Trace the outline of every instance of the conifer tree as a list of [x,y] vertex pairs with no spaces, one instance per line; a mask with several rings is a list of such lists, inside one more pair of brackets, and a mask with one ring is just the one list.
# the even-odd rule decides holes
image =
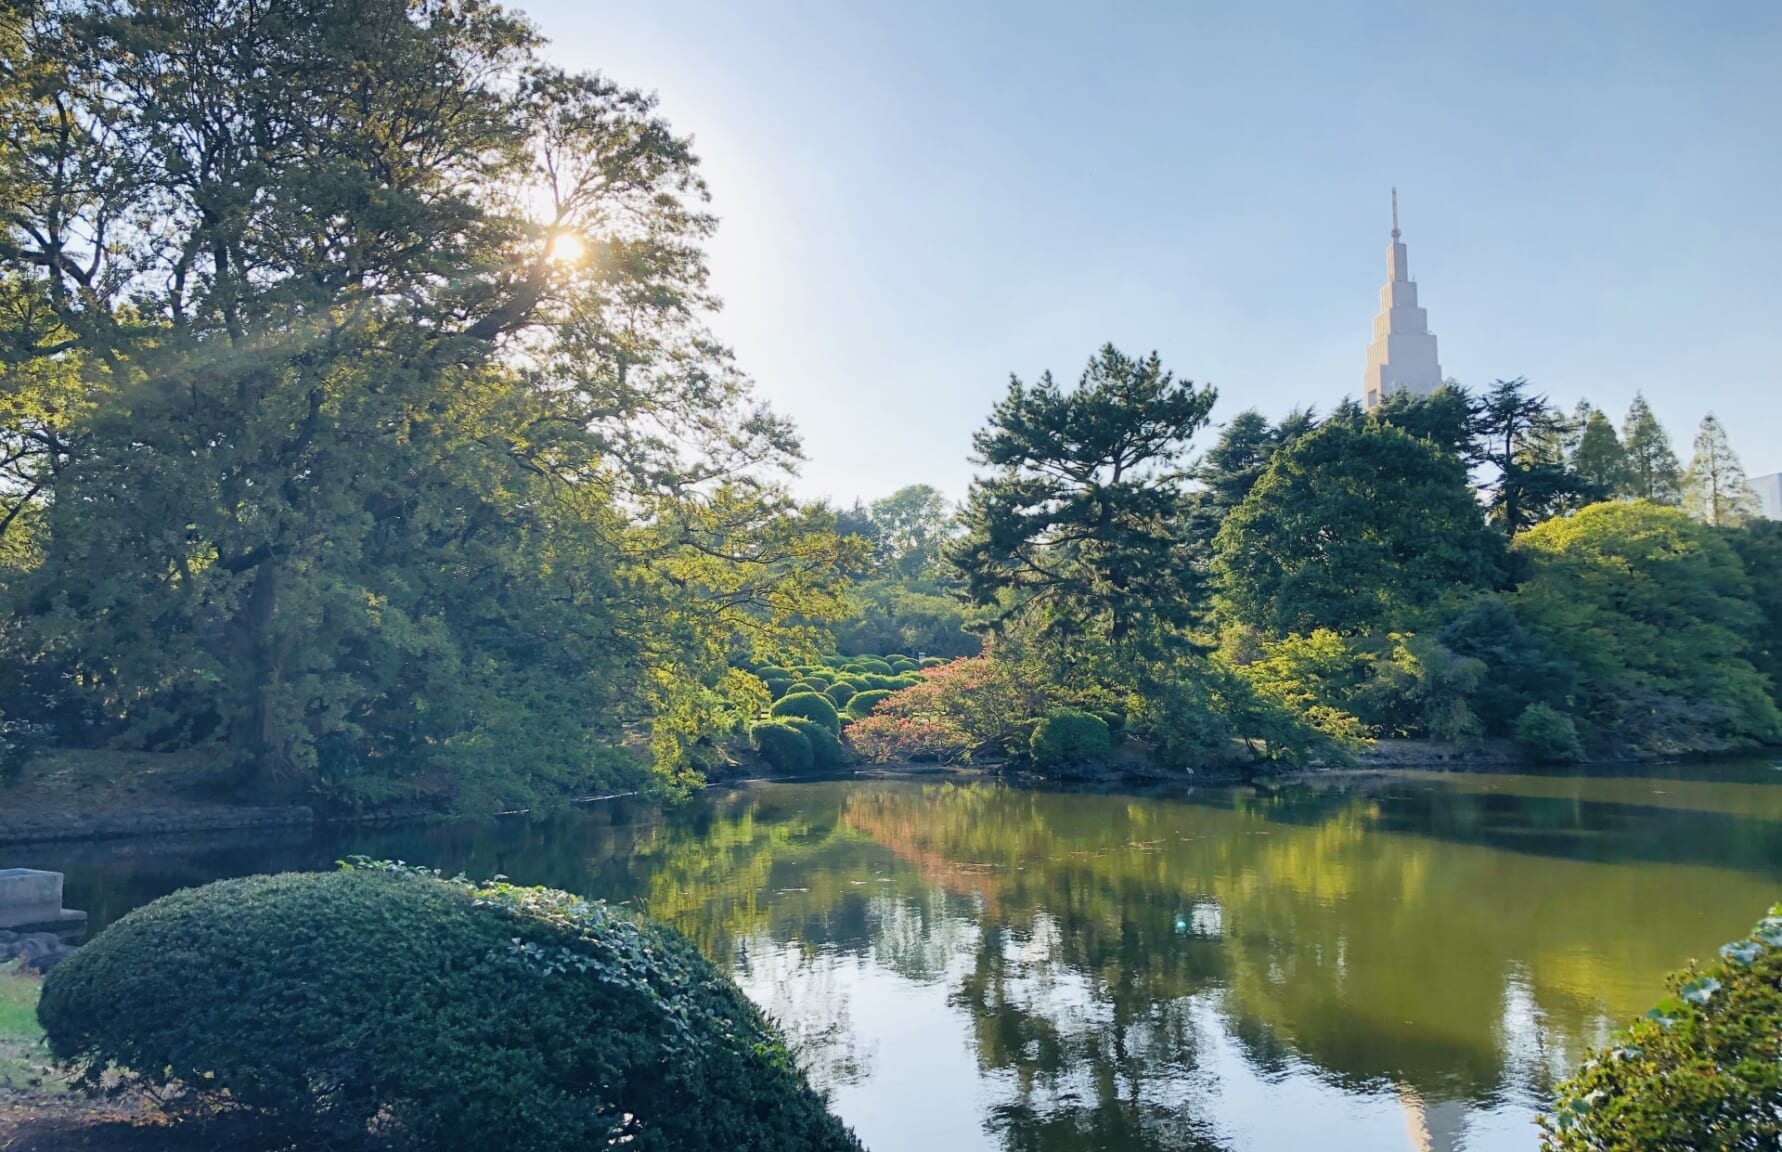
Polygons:
[[1625,452],[1626,474],[1622,494],[1628,498],[1649,500],[1655,503],[1677,505],[1681,500],[1681,469],[1667,434],[1641,393],[1636,393],[1623,424],[1622,439]]
[[1713,414],[1709,413],[1702,421],[1693,445],[1693,456],[1682,483],[1684,507],[1693,516],[1715,527],[1728,527],[1738,524],[1758,514],[1757,503],[1737,454],[1733,449],[1723,427]]
[[1580,406],[1581,428],[1576,444],[1572,450],[1570,463],[1591,500],[1609,499],[1622,493],[1627,487],[1627,454],[1615,429],[1604,413],[1586,403]]

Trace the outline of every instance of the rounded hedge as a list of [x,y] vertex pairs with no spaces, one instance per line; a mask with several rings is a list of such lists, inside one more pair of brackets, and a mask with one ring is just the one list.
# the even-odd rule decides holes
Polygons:
[[893,675],[893,669],[887,661],[875,658],[863,658],[854,662],[861,671],[887,676]]
[[813,1152],[858,1152],[860,1146],[809,1086],[769,1024],[725,977],[673,931],[564,892],[452,881],[388,864],[330,873],[254,877],[180,891],[129,914],[53,970],[43,986],[39,1015],[55,1054],[97,1077],[110,1063],[178,1081],[198,1096],[262,1111],[303,1141],[361,1144],[371,1132],[382,1148],[433,1152],[559,1152],[621,1144],[639,1150],[801,1149]]
[[803,693],[812,693],[821,694],[825,692],[827,687],[826,683],[819,683],[806,679],[802,679],[792,682],[783,694],[788,695]]
[[829,686],[825,693],[834,705],[839,709],[845,706],[849,700],[858,690],[854,685],[845,681],[838,681]]
[[1537,702],[1529,705],[1518,717],[1514,730],[1515,741],[1538,763],[1574,763],[1584,758],[1584,748],[1572,718],[1544,703]]
[[945,658],[937,657],[924,657],[919,662],[919,668],[925,670],[942,666],[948,662]]
[[1546,1152],[1645,1152],[1662,1149],[1782,1149],[1782,908],[1780,904],[1744,939],[1722,947],[1719,962],[1704,971],[1692,966],[1668,978],[1674,995],[1617,1036],[1607,1049],[1593,1053],[1574,1076],[1555,1087],[1553,1114],[1539,1118]]
[[847,757],[838,736],[827,727],[816,721],[793,715],[781,721],[787,726],[795,729],[805,736],[811,748],[814,766],[819,769],[835,769],[846,765]]
[[794,677],[792,671],[786,667],[769,664],[756,667],[754,674],[764,680],[773,679],[784,679],[790,682]]
[[751,745],[773,769],[787,773],[797,773],[810,770],[815,765],[815,753],[808,738],[798,729],[784,722],[775,721],[754,725],[749,732]]
[[869,689],[855,693],[848,701],[847,710],[850,717],[862,719],[869,715],[877,703],[893,694],[889,689]]
[[840,719],[834,705],[826,695],[816,692],[790,692],[773,704],[770,714],[776,717],[801,717],[818,722],[839,735]]
[[1108,724],[1098,716],[1074,710],[1062,710],[1044,717],[1035,728],[1030,739],[1030,753],[1035,765],[1041,768],[1058,768],[1107,759],[1111,752],[1112,742]]

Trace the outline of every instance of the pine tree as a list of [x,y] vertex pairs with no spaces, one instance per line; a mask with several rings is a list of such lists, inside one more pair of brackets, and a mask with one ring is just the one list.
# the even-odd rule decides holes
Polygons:
[[1693,457],[1682,484],[1684,506],[1692,516],[1716,527],[1734,526],[1756,515],[1758,511],[1755,495],[1750,488],[1743,468],[1726,435],[1724,428],[1713,414],[1709,413],[1702,421],[1693,445]]
[[1623,423],[1622,440],[1625,449],[1626,475],[1622,494],[1631,499],[1643,499],[1662,504],[1676,505],[1681,502],[1681,468],[1666,433],[1642,395],[1637,392]]
[[1567,424],[1564,416],[1550,405],[1544,395],[1531,395],[1525,379],[1499,380],[1478,403],[1473,425],[1478,459],[1491,466],[1497,475],[1487,486],[1489,516],[1509,537],[1576,506],[1581,486],[1566,462],[1563,445]]
[[1612,424],[1601,410],[1582,404],[1580,408],[1581,431],[1571,454],[1571,467],[1586,487],[1591,500],[1609,499],[1626,491],[1628,479],[1627,453]]

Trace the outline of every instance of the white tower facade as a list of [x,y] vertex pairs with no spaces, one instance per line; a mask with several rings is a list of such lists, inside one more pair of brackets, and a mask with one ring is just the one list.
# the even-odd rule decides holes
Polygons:
[[1426,310],[1418,304],[1417,284],[1409,278],[1407,248],[1400,238],[1395,188],[1392,195],[1393,224],[1388,252],[1388,279],[1381,291],[1381,310],[1374,320],[1372,338],[1368,347],[1363,389],[1364,406],[1371,411],[1392,391],[1405,391],[1425,396],[1439,386],[1443,379],[1437,356],[1436,336],[1429,331]]

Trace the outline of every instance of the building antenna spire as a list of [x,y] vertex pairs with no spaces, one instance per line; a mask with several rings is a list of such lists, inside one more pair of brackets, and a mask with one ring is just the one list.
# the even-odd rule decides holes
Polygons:
[[1398,240],[1400,236],[1396,187],[1392,187],[1392,226],[1391,235],[1393,240]]

